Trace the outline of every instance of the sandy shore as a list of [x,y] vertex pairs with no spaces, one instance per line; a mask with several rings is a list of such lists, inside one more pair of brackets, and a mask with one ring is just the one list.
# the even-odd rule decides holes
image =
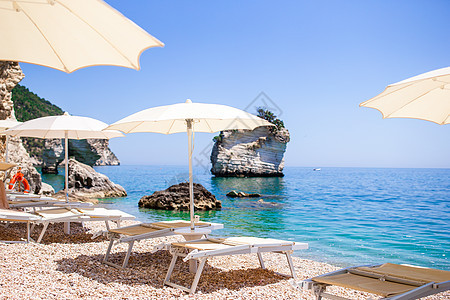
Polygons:
[[[105,228],[103,223],[87,223],[85,230],[78,224],[72,224],[73,235],[67,236],[62,233],[62,224],[50,225],[42,244],[0,244],[0,299],[95,299],[99,298],[112,299],[286,299],[315,299],[310,292],[293,289],[287,278],[273,273],[278,272],[287,274],[289,272],[285,256],[277,254],[263,254],[267,270],[260,269],[256,255],[244,255],[216,258],[209,260],[200,280],[196,294],[191,296],[177,289],[162,286],[171,257],[165,250],[152,254],[148,251],[158,243],[182,240],[179,236],[146,240],[135,244],[134,253],[130,259],[128,268],[119,270],[101,263],[108,244],[104,237],[91,240],[92,233]],[[294,257],[294,263],[299,280],[329,272],[338,268],[327,264]],[[17,240],[25,236],[24,224],[12,224],[8,229],[0,227],[0,240],[9,239]],[[174,274],[180,284],[189,284],[194,276],[184,273],[188,267],[187,263],[175,269]],[[353,299],[368,299],[369,294],[334,288],[335,293]],[[111,257],[118,262],[125,256],[126,244],[121,244]],[[449,291],[426,299],[450,299]]]

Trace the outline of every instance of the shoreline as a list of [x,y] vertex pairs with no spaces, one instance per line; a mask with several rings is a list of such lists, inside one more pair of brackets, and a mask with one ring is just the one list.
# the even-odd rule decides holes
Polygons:
[[[109,243],[103,236],[91,241],[92,234],[105,228],[103,222],[87,222],[84,230],[80,224],[72,223],[73,235],[63,235],[62,224],[52,224],[48,229],[42,244],[0,244],[0,299],[92,299],[96,298],[117,299],[245,299],[314,299],[312,292],[293,289],[288,278],[273,273],[277,272],[288,274],[288,266],[284,255],[268,253],[263,254],[267,269],[260,269],[257,255],[244,255],[217,257],[209,260],[201,277],[196,294],[188,295],[180,290],[162,285],[171,257],[167,251],[150,252],[153,246],[161,243],[182,240],[180,236],[165,237],[145,240],[135,243],[128,267],[124,269],[117,269],[100,263]],[[294,265],[298,277],[298,281],[335,270],[340,268],[328,264],[293,256]],[[25,236],[25,224],[11,224],[9,228],[0,228],[0,239],[15,239]],[[332,288],[333,293],[353,299],[367,299],[370,294],[336,288]],[[117,261],[123,259],[128,243],[118,245],[110,258]],[[188,284],[194,275],[183,273],[173,273],[181,284]],[[450,299],[450,291],[427,297],[426,299]],[[134,224],[136,221],[123,222],[123,226]],[[187,263],[180,268],[187,269]],[[40,230],[35,230],[34,237]]]

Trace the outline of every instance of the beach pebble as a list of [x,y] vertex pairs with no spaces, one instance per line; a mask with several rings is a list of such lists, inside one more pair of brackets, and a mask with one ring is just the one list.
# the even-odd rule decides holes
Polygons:
[[[104,228],[104,224],[91,222],[84,228],[79,224],[71,224],[73,234],[68,236],[64,234],[62,224],[51,224],[41,244],[0,244],[0,299],[179,299],[314,299],[312,292],[294,289],[287,278],[274,272],[288,274],[289,270],[285,257],[279,254],[263,253],[267,270],[261,269],[256,255],[245,255],[216,257],[208,260],[201,278],[195,295],[189,295],[177,289],[162,285],[172,256],[166,251],[150,252],[153,246],[161,243],[182,240],[181,236],[175,236],[152,239],[135,243],[128,267],[124,269],[117,269],[101,263],[109,242],[102,237],[91,240],[92,234]],[[293,257],[298,279],[300,280],[339,269],[324,263]],[[0,240],[19,240],[25,236],[25,224],[11,224],[8,228],[0,227]],[[194,275],[187,272],[188,262],[175,267],[172,280],[183,285],[190,285]],[[328,290],[338,295],[353,299],[368,299],[371,295],[364,293],[333,287]],[[118,264],[124,257],[128,244],[118,244],[110,258]],[[450,292],[444,292],[425,299],[450,299]],[[36,238],[40,228],[31,236]],[[122,225],[128,225],[136,222],[128,221]]]

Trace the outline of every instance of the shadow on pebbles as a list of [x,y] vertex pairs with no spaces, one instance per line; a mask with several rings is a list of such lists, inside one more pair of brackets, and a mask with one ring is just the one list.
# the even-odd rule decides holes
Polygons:
[[[293,288],[286,277],[275,274],[279,272],[285,274],[290,272],[284,255],[276,254],[263,254],[267,269],[261,269],[256,255],[245,255],[216,257],[208,260],[199,282],[196,295],[189,295],[177,289],[162,286],[172,256],[166,251],[150,252],[155,245],[183,239],[178,236],[166,237],[141,241],[135,244],[127,269],[117,269],[101,263],[109,242],[103,237],[91,239],[94,233],[105,228],[101,222],[86,223],[86,228],[76,223],[71,223],[72,235],[63,234],[63,224],[50,224],[42,244],[30,243],[0,244],[0,299],[159,299],[310,299],[315,299],[311,293]],[[327,264],[293,257],[296,273],[299,281],[306,278],[329,272],[337,268]],[[26,228],[24,224],[12,224],[5,228],[0,226],[0,240],[22,240],[26,235]],[[188,263],[184,263],[179,259],[171,280],[181,285],[190,286],[194,275],[188,272]],[[117,244],[109,259],[119,264],[123,261],[128,244]],[[353,299],[368,299],[368,294],[340,289],[333,289],[337,294]],[[450,299],[450,293],[446,292],[428,299]],[[36,228],[32,236],[36,239],[41,229]],[[136,222],[124,222],[125,226]]]

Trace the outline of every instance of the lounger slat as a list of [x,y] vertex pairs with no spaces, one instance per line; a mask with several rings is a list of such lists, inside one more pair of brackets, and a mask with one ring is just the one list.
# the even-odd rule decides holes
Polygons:
[[230,248],[237,245],[230,245],[219,243],[214,241],[206,240],[200,240],[202,241],[188,242],[176,242],[172,243],[172,246],[181,247],[189,249],[195,249],[200,251],[207,250],[214,250],[219,249]]
[[154,232],[160,230],[159,228],[153,228],[145,226],[137,225],[139,226],[121,227],[123,228],[110,229],[109,232],[119,234],[121,234],[129,236],[134,236],[151,232]]
[[386,275],[398,278],[402,278],[408,280],[426,282],[442,282],[450,280],[450,271],[439,270],[437,269],[424,268],[415,266],[401,265],[389,263],[385,263],[377,267],[360,267],[356,269],[369,272]]
[[315,282],[327,284],[331,285],[335,285],[347,288],[355,289],[370,293],[376,294],[384,297],[388,297],[403,293],[417,288],[417,286],[414,286],[403,284],[387,281],[383,281],[365,276],[361,276],[353,274],[347,273],[348,274],[335,275],[319,277],[311,279]]
[[[161,221],[163,222],[145,223],[141,224],[144,226],[159,226],[163,228],[179,228],[188,227],[190,226],[190,222],[184,221]],[[196,226],[194,227],[207,227],[211,226],[211,223],[201,222],[197,222],[193,224]]]
[[318,298],[324,297],[330,298],[328,293],[324,293],[327,285],[334,285],[375,294],[394,300],[407,299],[416,299],[444,291],[450,289],[450,272],[441,270],[411,266],[386,263],[382,265],[352,267],[340,270],[312,278],[304,281],[304,286],[308,289],[312,289]]
[[428,282],[422,281],[413,280],[397,277],[391,276],[391,275],[375,273],[362,270],[354,269],[349,269],[348,272],[352,274],[369,277],[372,278],[399,283],[414,286],[421,286],[427,283]]

